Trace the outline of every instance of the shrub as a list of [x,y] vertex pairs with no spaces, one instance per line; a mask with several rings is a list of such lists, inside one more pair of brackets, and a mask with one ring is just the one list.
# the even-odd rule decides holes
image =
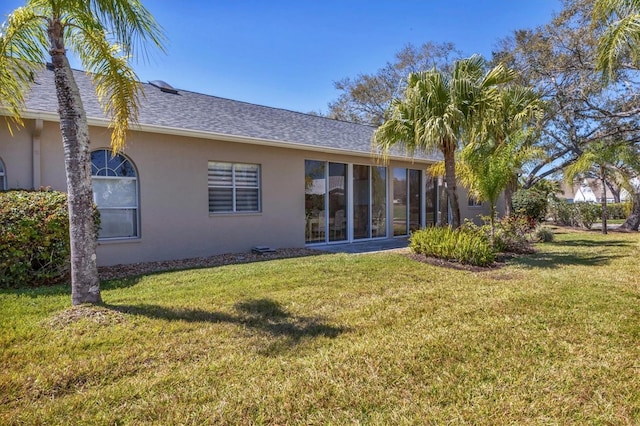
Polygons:
[[565,226],[578,226],[578,222],[576,206],[567,202],[568,201],[560,199],[558,200],[554,200],[550,205],[549,210],[549,214],[553,221],[557,224]]
[[485,266],[494,262],[496,253],[487,238],[479,233],[468,229],[462,228],[455,230],[449,227],[430,227],[415,232],[411,235],[410,242],[411,249],[416,253],[448,260],[453,260],[463,263],[479,266]]
[[536,229],[534,234],[537,241],[542,242],[552,242],[554,239],[554,235],[552,231],[549,227],[541,226]]
[[577,222],[583,227],[587,229],[591,229],[592,225],[601,217],[602,213],[601,205],[584,202],[573,203],[576,209],[577,218]]
[[[496,252],[529,253],[532,251],[531,240],[532,227],[528,219],[520,216],[512,216],[510,217],[505,217],[495,222],[495,231],[493,241],[493,247]],[[462,228],[481,234],[486,238],[491,240],[491,228],[489,224],[489,217],[483,217],[484,225],[480,226],[475,225],[473,222],[466,220]]]
[[526,217],[534,227],[536,222],[537,223],[545,219],[548,205],[547,195],[541,191],[534,189],[521,189],[514,193],[512,201],[513,210],[516,215]]
[[[0,192],[0,287],[37,286],[60,282],[67,277],[70,266],[69,229],[66,193],[47,190],[33,191],[17,191]],[[94,212],[99,227],[99,216],[96,208]]]
[[626,219],[630,213],[631,203],[629,202],[624,202],[622,203],[611,203],[607,204],[607,217],[610,219]]

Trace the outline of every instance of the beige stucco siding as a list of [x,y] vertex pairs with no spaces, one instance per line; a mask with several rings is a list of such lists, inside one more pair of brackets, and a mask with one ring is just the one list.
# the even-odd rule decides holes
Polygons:
[[[304,175],[305,159],[355,164],[376,165],[382,164],[367,154],[360,155],[279,147],[166,134],[134,131],[130,134],[124,154],[132,161],[138,171],[139,199],[139,238],[122,240],[100,241],[98,249],[98,264],[105,265],[209,256],[214,254],[246,252],[256,245],[266,245],[274,248],[301,247],[305,245]],[[26,127],[10,137],[5,128],[0,129],[0,156],[6,165],[9,188],[33,188],[35,180],[56,190],[66,191],[62,145],[58,122],[44,122],[38,143],[34,143],[35,120],[26,121]],[[261,168],[261,212],[242,214],[210,214],[208,206],[208,161],[260,164]],[[109,130],[102,127],[90,127],[91,149],[109,148]],[[468,208],[466,194],[463,189],[460,195],[461,214],[466,218],[489,212],[486,208]],[[425,170],[426,162],[390,161],[388,177],[392,176],[392,167],[401,167]],[[389,196],[392,201],[392,185],[389,178]]]
[[7,188],[14,188],[33,189],[32,172],[32,140],[31,136],[32,132],[33,122],[26,122],[27,129],[17,129],[12,136],[4,122],[4,117],[0,117],[0,155],[6,168]]

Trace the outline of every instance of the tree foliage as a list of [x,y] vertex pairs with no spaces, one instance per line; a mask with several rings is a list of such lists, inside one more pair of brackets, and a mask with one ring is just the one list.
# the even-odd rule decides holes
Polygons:
[[546,109],[542,121],[540,137],[535,144],[547,153],[546,157],[528,164],[524,171],[524,186],[531,187],[539,180],[558,174],[580,156],[590,144],[598,141],[615,139],[632,145],[640,141],[640,123],[637,119],[640,103],[637,75],[630,69],[620,71],[614,81],[603,80],[597,70],[596,47],[600,30],[592,26],[591,16],[594,0],[566,0],[562,11],[548,24],[535,29],[517,30],[509,37],[501,41],[499,47],[494,53],[494,61],[503,62],[518,71],[520,83],[534,88],[545,101]]
[[434,68],[443,71],[449,70],[454,59],[460,58],[461,54],[452,43],[438,43],[428,42],[418,47],[409,44],[396,54],[394,62],[388,62],[375,73],[361,74],[353,78],[349,77],[334,82],[334,86],[340,93],[339,98],[329,104],[328,116],[336,119],[378,126],[388,117],[389,107],[393,98],[400,97],[404,90],[409,74]]
[[374,145],[386,153],[396,144],[402,145],[412,154],[416,151],[430,152],[437,150],[443,154],[444,160],[446,189],[452,213],[452,227],[457,228],[461,223],[457,191],[455,154],[461,140],[467,140],[490,110],[496,106],[499,92],[496,87],[513,79],[513,72],[501,65],[488,69],[486,62],[481,56],[476,55],[456,61],[450,73],[433,69],[429,71],[410,74],[403,98],[392,100],[390,118],[377,129],[374,135]]

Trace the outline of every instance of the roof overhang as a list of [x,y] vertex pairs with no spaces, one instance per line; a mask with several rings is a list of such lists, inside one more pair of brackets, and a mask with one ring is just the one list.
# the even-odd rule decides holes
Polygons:
[[[221,141],[299,150],[364,157],[376,157],[383,158],[381,154],[373,151],[369,152],[358,151],[339,148],[326,147],[297,142],[274,140],[212,132],[163,126],[143,124],[133,124],[130,130],[142,132]],[[56,122],[60,122],[59,114],[41,111],[27,110],[22,113],[21,118]],[[390,154],[384,156],[384,160],[407,161],[418,163],[430,164],[438,160]],[[110,124],[109,120],[91,117],[87,117],[88,126],[108,128]],[[6,109],[0,107],[0,115],[9,115]]]

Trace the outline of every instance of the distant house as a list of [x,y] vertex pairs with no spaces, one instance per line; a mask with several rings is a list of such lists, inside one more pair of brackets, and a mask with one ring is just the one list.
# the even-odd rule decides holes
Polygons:
[[[186,258],[247,251],[258,244],[278,248],[350,243],[379,238],[405,237],[413,229],[434,224],[438,213],[437,182],[425,173],[425,168],[437,158],[432,155],[419,154],[414,158],[399,150],[392,152],[386,165],[372,155],[371,141],[373,127],[174,89],[160,81],[144,84],[138,125],[130,134],[125,152],[114,156],[109,148],[110,133],[108,123],[97,101],[89,77],[77,70],[75,74],[90,124],[94,199],[101,213],[102,228],[99,239],[98,264],[105,265]],[[63,154],[52,71],[46,70],[37,76],[24,113],[26,126],[11,135],[4,125],[0,130],[0,188],[37,188],[45,186],[64,191],[66,187]],[[481,205],[460,203],[463,218],[488,213]],[[466,191],[460,189],[460,200],[467,199]]]
[[[570,202],[584,202],[601,203],[603,197],[605,193],[602,188],[602,185],[599,179],[588,178],[575,183],[572,185],[565,183],[561,185],[563,192],[563,197]],[[626,201],[630,199],[627,191],[614,185],[615,194],[608,185],[606,189],[606,201],[610,203],[624,201]]]

